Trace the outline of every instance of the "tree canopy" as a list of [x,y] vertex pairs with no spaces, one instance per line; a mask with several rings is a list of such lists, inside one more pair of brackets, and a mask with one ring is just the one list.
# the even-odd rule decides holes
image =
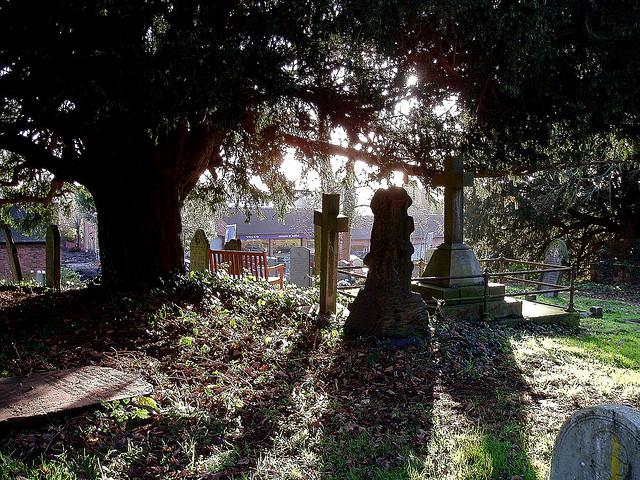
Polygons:
[[[65,181],[83,184],[93,195],[98,213],[104,280],[108,284],[148,281],[167,272],[183,270],[179,212],[187,195],[199,183],[224,191],[251,192],[251,176],[258,175],[275,193],[290,194],[279,167],[285,147],[296,146],[303,157],[314,161],[320,154],[341,154],[379,166],[382,174],[394,169],[425,178],[449,155],[462,155],[468,168],[482,175],[526,174],[542,168],[585,164],[584,145],[611,138],[626,143],[629,157],[636,156],[640,96],[635,83],[639,73],[640,7],[634,2],[569,1],[555,2],[460,1],[292,0],[252,2],[185,0],[95,0],[90,2],[9,0],[0,5],[0,131],[2,203],[48,201],[64,190]],[[331,144],[327,132],[341,126],[348,140],[340,145]]]

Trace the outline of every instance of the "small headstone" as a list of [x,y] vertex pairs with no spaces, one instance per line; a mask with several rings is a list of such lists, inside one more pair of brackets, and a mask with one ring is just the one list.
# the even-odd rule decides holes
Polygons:
[[239,239],[234,239],[227,241],[224,245],[224,250],[226,250],[241,251],[242,249],[241,240]]
[[602,318],[603,316],[603,307],[599,306],[591,306],[589,310],[591,315],[591,317],[598,318]]
[[410,236],[414,229],[413,218],[406,213],[412,202],[406,191],[398,186],[377,190],[371,202],[374,220],[371,238],[371,250],[364,259],[364,263],[369,269],[364,287],[349,306],[350,313],[345,325],[348,332],[359,334],[372,334],[377,336],[406,337],[427,332],[428,323],[427,307],[420,294],[411,292],[411,277],[413,265],[411,258],[413,251]]
[[570,417],[562,427],[556,441],[553,453],[550,480],[640,480],[640,412],[627,406],[617,405],[601,405],[580,410]]
[[290,282],[299,287],[308,287],[311,285],[310,270],[310,251],[307,247],[292,247],[290,251]]
[[[554,239],[546,248],[544,256],[544,263],[552,265],[567,265],[569,261],[568,249],[565,242],[561,239]],[[562,279],[563,272],[544,272],[541,277],[541,281],[545,283],[555,284],[559,284]],[[559,293],[555,292],[542,294],[546,297],[557,297]],[[543,287],[545,290],[551,287]]]
[[80,368],[50,372],[21,377],[0,378],[0,423],[7,421],[15,421],[86,407],[104,402],[144,395],[151,393],[152,386],[137,376],[109,368],[96,366],[89,366]]
[[61,242],[60,233],[57,225],[49,225],[46,235],[46,287],[53,288],[59,290],[61,286],[61,267],[60,254]]
[[197,229],[190,243],[190,271],[195,272],[209,271],[209,242],[204,231],[201,229]]

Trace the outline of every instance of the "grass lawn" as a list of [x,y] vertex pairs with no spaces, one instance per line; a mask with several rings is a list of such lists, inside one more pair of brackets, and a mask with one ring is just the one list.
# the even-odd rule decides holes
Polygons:
[[510,328],[505,326],[459,323],[433,318],[430,340],[401,349],[374,339],[344,338],[339,319],[320,324],[300,307],[313,303],[312,292],[266,289],[252,282],[237,283],[219,276],[183,280],[142,296],[109,296],[92,289],[57,294],[25,289],[0,290],[0,375],[7,376],[94,363],[139,373],[156,387],[151,397],[106,404],[94,410],[54,417],[44,424],[0,429],[0,479],[132,478],[387,479],[546,479],[553,443],[562,422],[578,408],[605,402],[617,402],[640,408],[640,323],[640,307],[632,298],[589,290],[575,302],[580,309],[595,303],[605,308],[605,319],[583,319],[577,332],[557,327]]

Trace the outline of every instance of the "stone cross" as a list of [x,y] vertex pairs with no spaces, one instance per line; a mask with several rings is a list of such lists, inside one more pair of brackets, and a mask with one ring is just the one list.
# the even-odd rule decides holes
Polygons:
[[322,199],[322,211],[314,211],[314,224],[321,227],[320,242],[320,258],[315,260],[320,263],[320,313],[326,314],[335,313],[336,309],[337,289],[337,275],[339,246],[338,239],[339,232],[348,232],[348,217],[339,214],[340,195],[324,193]]
[[59,230],[57,225],[49,225],[46,235],[46,286],[60,291],[61,283],[61,264],[60,253],[61,239]]
[[209,242],[204,231],[201,229],[197,229],[190,243],[190,265],[189,270],[192,272],[203,272],[209,270]]
[[445,162],[445,168],[443,173],[439,173],[432,176],[432,185],[437,186],[444,186],[444,243],[449,244],[463,243],[464,194],[463,189],[466,186],[472,186],[474,177],[472,173],[464,172],[461,159],[449,157]]

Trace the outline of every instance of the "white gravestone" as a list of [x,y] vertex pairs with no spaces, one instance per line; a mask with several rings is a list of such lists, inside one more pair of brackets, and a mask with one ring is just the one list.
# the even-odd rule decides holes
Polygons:
[[580,410],[568,419],[562,427],[556,441],[553,453],[550,480],[640,480],[640,412],[627,406],[619,405],[601,405]]
[[290,282],[299,287],[308,287],[311,285],[310,270],[310,250],[305,247],[292,247],[290,251]]

